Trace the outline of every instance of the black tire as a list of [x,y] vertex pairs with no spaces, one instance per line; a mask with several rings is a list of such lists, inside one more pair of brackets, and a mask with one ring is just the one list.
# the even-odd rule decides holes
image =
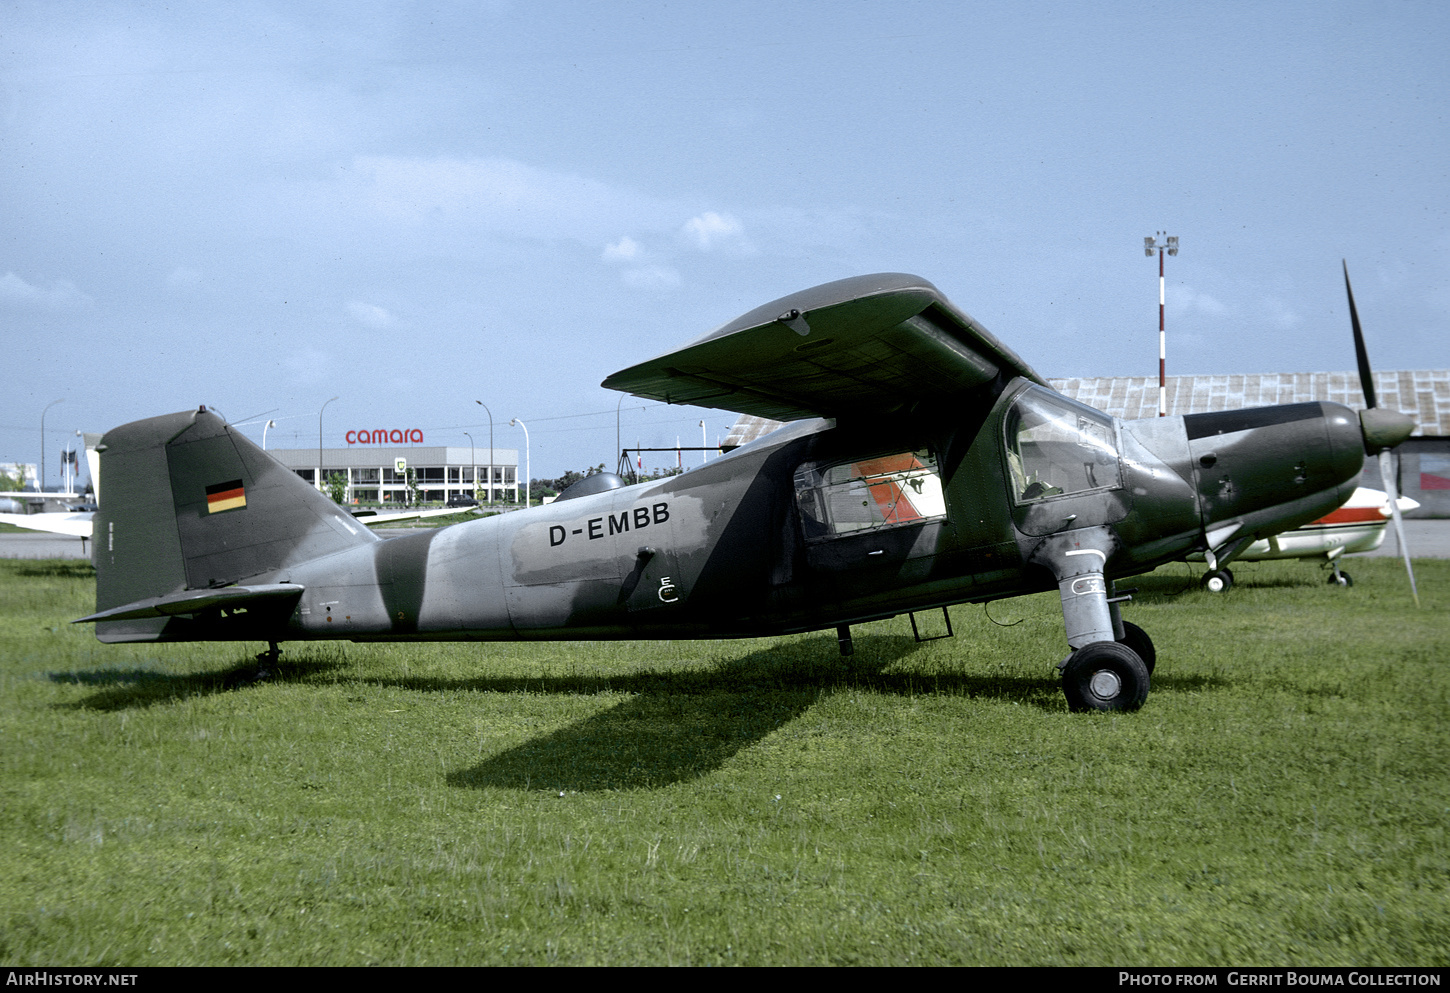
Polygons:
[[1351,577],[1348,573],[1341,570],[1337,576],[1331,573],[1327,581],[1329,585],[1337,585],[1343,587],[1349,587],[1353,586],[1353,581]]
[[1141,658],[1130,648],[1118,642],[1097,642],[1074,651],[1062,669],[1063,691],[1073,712],[1137,710],[1145,701],[1150,687],[1150,676]]
[[1156,661],[1156,649],[1151,639],[1142,628],[1130,622],[1123,621],[1124,637],[1117,642],[1133,650],[1139,657],[1150,675],[1154,672]]
[[1213,570],[1204,574],[1200,581],[1201,588],[1212,593],[1226,593],[1232,588],[1233,582],[1232,573],[1226,570]]

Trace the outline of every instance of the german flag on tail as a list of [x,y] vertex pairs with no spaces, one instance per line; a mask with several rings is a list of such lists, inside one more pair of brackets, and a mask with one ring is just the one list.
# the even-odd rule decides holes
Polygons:
[[247,505],[244,486],[242,478],[207,486],[206,491],[208,510],[208,514],[243,508]]

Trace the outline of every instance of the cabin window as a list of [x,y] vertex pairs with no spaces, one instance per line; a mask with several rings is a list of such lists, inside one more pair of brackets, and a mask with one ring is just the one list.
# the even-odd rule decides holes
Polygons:
[[1038,389],[1025,391],[1012,406],[1005,420],[1007,458],[1014,498],[1021,504],[1093,490],[1119,487],[1120,481],[1114,423],[1109,416]]
[[924,450],[829,465],[802,464],[795,477],[797,502],[807,540],[835,537],[924,522],[945,517],[946,509],[942,485],[934,457]]

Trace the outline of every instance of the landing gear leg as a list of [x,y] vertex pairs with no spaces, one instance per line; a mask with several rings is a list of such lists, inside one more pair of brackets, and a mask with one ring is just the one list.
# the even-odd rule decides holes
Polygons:
[[1328,564],[1332,570],[1332,574],[1327,581],[1329,585],[1335,585],[1343,587],[1349,587],[1353,585],[1352,579],[1348,573],[1344,572],[1339,568],[1338,559],[1344,549],[1340,548],[1328,554]]
[[278,643],[270,640],[268,650],[256,655],[257,668],[256,679],[261,680],[270,678],[280,660],[281,653]]
[[1105,529],[1089,529],[1047,539],[1032,557],[1052,569],[1058,580],[1066,635],[1073,652],[1061,665],[1063,691],[1072,710],[1136,710],[1146,699],[1150,684],[1149,668],[1128,641],[1142,634],[1141,630],[1122,621],[1116,602],[1110,602],[1109,587],[1104,568],[1111,548],[1115,547],[1115,538]]

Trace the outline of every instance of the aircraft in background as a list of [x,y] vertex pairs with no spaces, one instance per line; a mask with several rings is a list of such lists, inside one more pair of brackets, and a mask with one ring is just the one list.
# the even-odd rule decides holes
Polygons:
[[[46,512],[30,514],[0,513],[0,522],[30,530],[76,536],[86,540],[93,536],[93,525],[94,509],[85,511]],[[418,510],[378,512],[366,509],[352,512],[354,519],[369,526],[414,519],[422,519],[459,514],[465,511],[456,508],[427,508]],[[51,498],[57,494],[45,494]]]
[[[109,489],[95,520],[96,612],[86,617],[102,642],[264,640],[260,661],[276,661],[284,641],[327,639],[366,641],[728,638],[835,629],[842,653],[852,652],[852,625],[925,611],[1057,589],[1070,653],[1059,665],[1062,688],[1073,710],[1127,710],[1145,702],[1157,653],[1148,634],[1123,618],[1115,581],[1201,551],[1213,569],[1225,565],[1257,541],[1324,517],[1352,496],[1366,454],[1387,451],[1412,433],[1413,421],[1397,412],[1320,402],[1131,421],[1120,420],[1057,393],[1018,356],[919,276],[888,273],[830,282],[761,306],[676,351],[613,374],[603,385],[644,398],[707,406],[795,423],[683,474],[630,486],[612,472],[587,477],[544,506],[383,541],[204,407],[113,428],[98,446]],[[1356,315],[1353,322],[1363,375],[1368,369]]]
[[[1328,579],[1329,584],[1347,587],[1353,585],[1353,579],[1339,567],[1342,555],[1374,551],[1382,545],[1388,525],[1393,516],[1389,496],[1385,491],[1358,487],[1342,506],[1323,517],[1297,528],[1253,542],[1236,557],[1237,561],[1258,561],[1297,558],[1322,558],[1332,571]],[[1205,573],[1199,580],[1203,588],[1214,593],[1226,592],[1233,586],[1233,572],[1220,562],[1220,568]],[[1400,514],[1419,508],[1418,501],[1402,496],[1396,500]],[[1192,561],[1203,561],[1202,553],[1188,557]]]

